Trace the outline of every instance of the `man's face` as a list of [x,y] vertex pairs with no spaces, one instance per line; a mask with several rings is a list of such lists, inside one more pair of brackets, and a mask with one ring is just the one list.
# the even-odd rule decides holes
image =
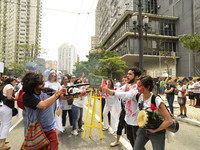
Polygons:
[[2,75],[1,79],[4,83],[7,78],[7,75]]
[[36,90],[41,91],[44,89],[44,85],[45,85],[43,77],[41,80],[40,78],[37,88],[36,86]]
[[133,71],[131,70],[129,70],[127,76],[127,82],[130,84],[135,82],[135,75]]

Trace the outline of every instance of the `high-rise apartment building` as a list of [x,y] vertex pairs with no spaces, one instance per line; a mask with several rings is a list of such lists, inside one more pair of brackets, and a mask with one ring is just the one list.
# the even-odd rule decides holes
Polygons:
[[58,70],[63,72],[65,74],[72,74],[72,70],[73,72],[75,61],[76,63],[78,58],[76,53],[75,51],[75,47],[73,45],[69,45],[66,43],[65,43],[59,47],[58,50]]
[[91,38],[91,50],[88,52],[94,52],[95,51],[96,43],[96,38],[97,37],[93,36]]
[[[2,60],[5,64],[6,67],[8,67],[10,63],[18,63],[23,60],[25,56],[31,56],[34,58],[38,57],[40,44],[41,30],[41,10],[42,12],[41,4],[41,0],[0,0],[0,49],[1,49],[3,53],[1,54],[3,55]],[[27,48],[22,48],[25,47]]]
[[[200,31],[200,19],[199,15],[200,9],[200,1],[198,0],[159,0],[141,0],[143,11],[142,16],[148,16],[150,28],[147,33],[147,37],[143,37],[143,49],[144,69],[146,73],[155,76],[161,75],[167,68],[165,61],[167,58],[170,63],[168,64],[170,69],[169,74],[175,76],[195,76],[200,75],[199,66],[200,68],[200,55],[192,51],[187,50],[184,48],[179,40],[179,35],[186,34],[193,34]],[[96,20],[95,35],[97,38],[97,45],[103,45],[108,50],[115,50],[122,60],[126,61],[128,66],[138,66],[139,62],[139,43],[138,32],[136,29],[136,35],[132,17],[134,12],[138,16],[138,0],[120,0],[116,1],[112,0],[99,0],[96,9]],[[165,51],[167,55],[163,57],[162,52]]]

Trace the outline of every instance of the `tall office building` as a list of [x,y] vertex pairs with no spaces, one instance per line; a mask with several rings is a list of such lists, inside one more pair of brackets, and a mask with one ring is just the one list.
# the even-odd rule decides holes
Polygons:
[[91,36],[91,50],[89,51],[90,53],[95,51],[95,47],[98,45],[96,45],[96,41],[97,41],[95,36]]
[[[167,66],[164,61],[168,58],[169,64],[169,74],[175,76],[196,76],[200,75],[200,55],[193,51],[186,50],[182,45],[182,44],[179,40],[179,35],[186,34],[193,34],[200,31],[200,19],[199,15],[200,9],[200,0],[195,0],[141,0],[143,7],[143,11],[142,16],[148,16],[150,28],[147,33],[147,37],[143,37],[143,49],[144,69],[147,74],[154,76],[158,76],[167,70]],[[138,16],[138,0],[120,0],[116,1],[112,0],[99,0],[96,9],[96,20],[95,35],[97,38],[97,45],[103,45],[108,50],[115,50],[122,60],[126,61],[128,66],[139,66],[139,41],[137,27],[133,23],[132,17],[134,12]],[[166,52],[166,56],[161,55],[164,50]],[[137,19],[136,25],[139,23]]]
[[66,43],[65,43],[59,47],[58,50],[58,70],[63,72],[65,74],[72,74],[72,70],[73,72],[75,61],[76,63],[78,58],[76,53],[75,51],[75,47],[73,45],[69,45]]
[[[41,10],[42,12],[41,4],[41,0],[0,0],[0,48],[2,51],[2,56],[3,54],[2,60],[5,64],[6,67],[8,67],[10,63],[18,63],[23,60],[25,56],[31,56],[35,58],[38,56],[39,52],[40,43],[41,31]],[[26,46],[30,48],[23,48],[19,46],[21,45]]]

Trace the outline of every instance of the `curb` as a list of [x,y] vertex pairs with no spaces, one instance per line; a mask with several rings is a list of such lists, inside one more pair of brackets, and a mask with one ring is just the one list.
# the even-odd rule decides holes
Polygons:
[[185,122],[190,124],[196,126],[200,127],[200,121],[197,121],[192,119],[186,118],[182,118],[175,116],[173,117],[179,121]]

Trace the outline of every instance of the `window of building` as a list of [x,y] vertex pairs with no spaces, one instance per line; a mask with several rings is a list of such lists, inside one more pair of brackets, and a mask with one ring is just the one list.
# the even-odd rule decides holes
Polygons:
[[146,12],[148,13],[157,14],[157,0],[146,0]]

